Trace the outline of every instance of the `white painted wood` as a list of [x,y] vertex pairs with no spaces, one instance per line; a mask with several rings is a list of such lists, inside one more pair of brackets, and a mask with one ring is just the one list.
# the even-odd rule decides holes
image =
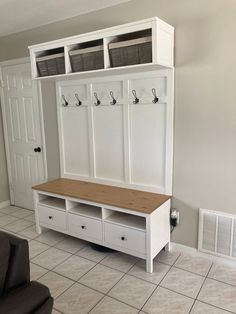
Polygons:
[[104,227],[104,235],[105,243],[108,243],[113,244],[120,247],[124,247],[133,251],[136,251],[145,254],[146,244],[146,233],[142,231],[140,231],[122,226],[117,225],[107,222],[105,222]]
[[[147,191],[168,194],[172,194],[172,170],[173,148],[173,70],[148,72],[123,76],[115,76],[85,80],[57,82],[59,136],[60,144],[61,176],[66,178],[79,179],[124,187],[130,187]],[[73,106],[73,97],[77,87],[86,90],[86,99],[80,107]],[[110,91],[114,92],[114,97],[118,100],[117,104],[111,105]],[[138,104],[133,104],[133,88],[140,100]],[[156,104],[152,102],[154,98],[152,91],[154,87],[159,100]],[[68,107],[62,107],[62,94],[69,103]],[[96,92],[101,104],[97,107],[95,103],[94,92]],[[83,107],[86,114],[80,113]],[[67,129],[63,127],[67,122]],[[80,145],[76,144],[80,141]]]
[[[38,87],[36,83],[32,81],[30,71],[30,64],[20,59],[18,65],[15,59],[12,66],[10,62],[2,63],[2,77],[4,85],[1,93],[5,143],[6,143],[7,163],[8,167],[11,201],[12,204],[30,209],[33,209],[33,194],[31,189],[32,185],[40,183],[47,179],[47,170],[45,162],[46,158],[44,133],[42,127],[42,106],[38,94]],[[41,147],[42,153],[35,153],[33,149],[37,147]]]
[[46,206],[38,205],[39,219],[40,224],[45,226],[49,226],[51,225],[62,229],[66,229],[66,221],[65,217],[66,213],[62,211],[56,209],[50,208]]
[[102,240],[102,222],[95,219],[85,217],[80,215],[76,215],[71,213],[68,214],[68,219],[69,231],[74,234],[77,234],[80,238],[80,236],[84,238],[95,239]]
[[10,200],[8,200],[6,201],[0,202],[0,209],[2,209],[6,207],[10,206]]
[[[140,258],[146,259],[147,268],[147,272],[153,272],[153,259],[158,252],[163,248],[169,246],[170,240],[170,227],[169,223],[170,201],[166,202],[150,214],[147,214],[113,206],[109,206],[91,201],[87,201],[39,191],[34,191],[34,195],[36,222],[37,233],[41,233],[43,227],[51,229],[83,239],[95,243],[129,254],[136,256]],[[61,206],[55,206],[56,203],[51,203],[53,207],[48,206],[48,196],[60,199],[64,199],[66,203],[66,210],[61,211]],[[54,223],[47,217],[55,215]],[[64,216],[64,222],[61,221]],[[120,239],[124,236],[124,240]]]
[[[147,65],[150,69],[157,64],[166,67],[173,67],[173,46],[174,28],[158,18],[154,17],[148,19],[113,27],[102,30],[76,36],[61,39],[29,47],[30,51],[32,66],[32,72],[33,78],[44,79],[48,77],[38,77],[35,56],[36,56],[46,50],[52,49],[60,47],[65,47],[65,61],[66,73],[60,76],[68,77],[74,74],[71,71],[70,61],[68,56],[68,52],[71,46],[81,43],[99,39],[102,39],[104,44],[104,69],[87,72],[99,72],[104,73],[109,70],[111,70],[110,65],[110,56],[108,52],[108,43],[120,35],[150,29],[152,32],[152,51],[153,57],[152,63]],[[129,66],[123,67],[132,71],[137,65]]]

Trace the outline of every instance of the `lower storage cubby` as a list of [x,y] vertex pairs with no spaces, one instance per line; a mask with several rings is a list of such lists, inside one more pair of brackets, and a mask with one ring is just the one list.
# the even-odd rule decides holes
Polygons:
[[38,205],[38,209],[39,219],[40,224],[44,226],[51,226],[55,228],[60,228],[58,229],[66,230],[66,213],[63,211],[52,208],[46,206]]
[[68,213],[68,219],[69,231],[71,234],[78,235],[78,237],[82,237],[81,238],[90,240],[91,239],[102,240],[102,221],[90,218],[89,218],[75,214]]

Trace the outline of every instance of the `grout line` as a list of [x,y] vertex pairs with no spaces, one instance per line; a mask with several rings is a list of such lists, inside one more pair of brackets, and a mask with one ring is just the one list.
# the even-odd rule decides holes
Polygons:
[[198,300],[194,300],[204,304],[208,305],[214,308],[218,308],[217,309],[225,311],[225,312],[235,314],[235,312],[230,311],[223,308],[219,307],[215,305],[213,305],[204,301]]

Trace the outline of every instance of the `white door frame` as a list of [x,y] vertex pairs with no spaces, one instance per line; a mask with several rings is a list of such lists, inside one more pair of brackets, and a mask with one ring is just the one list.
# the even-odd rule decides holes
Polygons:
[[[1,102],[2,114],[4,136],[6,156],[7,164],[8,176],[9,184],[10,198],[11,204],[14,204],[14,196],[12,186],[12,172],[10,160],[10,151],[9,146],[7,126],[6,115],[6,111],[3,88],[3,84],[2,69],[3,68],[7,66],[19,65],[25,63],[30,63],[30,58],[28,57],[24,57],[26,58],[21,58],[9,60],[1,62],[0,63],[0,98]],[[48,178],[47,159],[46,151],[45,130],[44,125],[43,108],[41,88],[41,83],[39,80],[37,83],[39,109],[40,117],[40,123],[42,143],[43,146],[42,155],[43,153],[44,172],[45,179],[47,182]]]

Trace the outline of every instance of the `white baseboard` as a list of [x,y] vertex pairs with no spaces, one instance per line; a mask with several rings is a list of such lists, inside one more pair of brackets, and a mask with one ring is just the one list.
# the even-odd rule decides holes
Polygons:
[[8,206],[10,206],[10,200],[8,200],[6,201],[0,202],[0,209],[4,208]]
[[172,242],[171,243],[171,249],[184,253],[194,255],[197,257],[201,257],[206,258],[212,261],[213,262],[222,263],[235,266],[236,262],[236,261],[228,259],[229,258],[220,257],[209,254],[202,252],[195,248],[186,246],[178,243]]

